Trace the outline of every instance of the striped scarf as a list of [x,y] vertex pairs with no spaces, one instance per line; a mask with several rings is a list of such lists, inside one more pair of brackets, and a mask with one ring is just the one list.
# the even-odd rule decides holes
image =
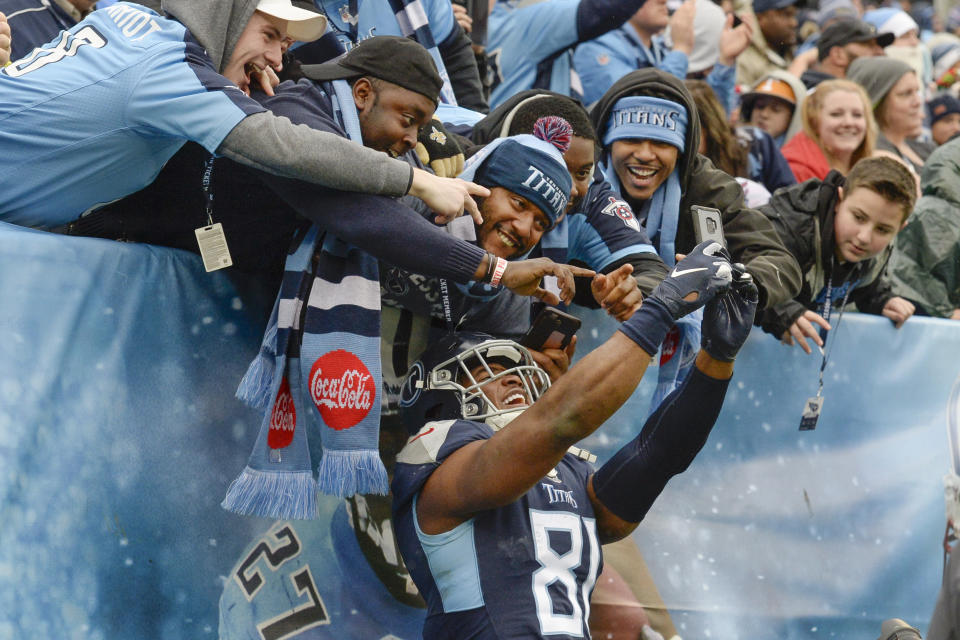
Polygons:
[[448,74],[437,46],[430,30],[428,18],[420,0],[389,0],[389,3],[404,37],[412,37],[429,52],[435,63],[443,82],[440,96],[443,103],[457,106],[457,103]]
[[[282,283],[258,356],[252,362],[237,391],[237,397],[253,407],[265,410],[260,431],[245,470],[231,485],[221,506],[237,513],[284,519],[317,518],[317,492],[343,497],[361,493],[388,493],[387,475],[378,453],[380,401],[376,394],[380,384],[380,298],[377,260],[358,248],[345,244],[314,225],[295,239],[285,265]],[[350,139],[361,142],[359,122],[347,82],[334,81],[333,103]],[[313,428],[319,430],[323,451],[314,482],[307,432]]]

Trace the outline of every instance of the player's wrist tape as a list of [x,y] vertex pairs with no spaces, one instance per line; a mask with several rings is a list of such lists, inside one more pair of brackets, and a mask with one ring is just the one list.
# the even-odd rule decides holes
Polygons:
[[618,518],[633,523],[642,521],[670,478],[684,471],[690,464],[706,442],[722,406],[729,380],[716,380],[694,368],[684,382],[668,396],[647,420],[640,434],[617,452],[595,472],[591,482],[597,499]]
[[667,333],[674,324],[673,316],[664,304],[655,297],[648,297],[643,302],[642,307],[620,326],[619,330],[632,340],[652,357],[656,354]]

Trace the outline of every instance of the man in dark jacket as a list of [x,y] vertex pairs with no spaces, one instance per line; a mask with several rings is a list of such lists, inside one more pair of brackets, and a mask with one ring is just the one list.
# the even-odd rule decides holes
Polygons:
[[[591,118],[603,147],[600,168],[607,180],[630,206],[659,250],[660,256],[669,266],[674,264],[676,257],[664,249],[669,246],[678,253],[686,253],[695,246],[693,206],[698,204],[720,210],[728,250],[735,261],[743,263],[754,278],[760,291],[760,306],[764,308],[791,299],[799,289],[801,278],[800,270],[768,221],[758,212],[744,206],[742,190],[734,178],[716,168],[705,156],[687,151],[699,148],[701,132],[694,102],[683,82],[664,72],[654,69],[642,69],[626,75],[610,89],[591,111]],[[618,138],[609,125],[620,99],[645,97],[673,103],[688,122],[670,174],[659,160],[646,163],[640,161],[612,162],[611,153],[617,139],[626,142],[632,138]],[[679,191],[667,198],[667,181],[674,175]],[[653,176],[657,188],[651,189],[647,175],[653,166],[659,169]],[[673,236],[662,233],[670,224],[671,216],[675,223]],[[663,220],[656,230],[650,227],[653,220]],[[663,127],[665,133],[674,133]]]
[[777,191],[769,203],[760,208],[771,221],[787,247],[796,258],[803,272],[802,288],[796,298],[773,306],[758,315],[757,323],[765,330],[791,346],[795,340],[808,353],[812,352],[806,338],[823,347],[823,337],[817,327],[829,330],[830,308],[841,308],[848,299],[856,304],[859,311],[887,316],[899,327],[913,314],[914,304],[894,295],[886,278],[882,274],[892,249],[891,242],[898,231],[904,226],[916,199],[915,180],[905,165],[889,157],[865,158],[855,165],[846,179],[836,171],[831,171],[823,181],[813,179]]
[[[604,177],[632,209],[668,267],[675,265],[677,253],[686,254],[696,245],[693,207],[699,205],[717,210],[720,216],[728,250],[753,276],[760,291],[760,309],[792,298],[801,284],[799,267],[764,216],[744,205],[742,189],[733,177],[715,168],[709,160],[696,152],[700,145],[700,124],[694,100],[682,81],[660,70],[648,68],[630,73],[619,80],[594,106],[590,116],[602,145],[599,167]],[[652,402],[653,408],[683,380],[692,367],[699,341],[699,318],[692,316],[681,321],[664,344],[659,372],[659,383]]]

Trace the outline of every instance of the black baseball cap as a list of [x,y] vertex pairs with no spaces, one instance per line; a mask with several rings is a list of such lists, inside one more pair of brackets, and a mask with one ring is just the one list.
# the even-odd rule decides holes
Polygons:
[[348,52],[334,60],[314,65],[303,65],[300,70],[309,79],[326,81],[364,76],[372,76],[426,96],[437,104],[443,83],[436,65],[429,52],[416,41],[398,36],[376,36],[361,41]]
[[876,27],[865,21],[855,18],[843,18],[824,29],[818,42],[818,60],[823,60],[828,56],[831,49],[836,46],[842,46],[847,44],[875,40],[880,47],[890,46],[895,38],[893,33],[879,33]]
[[954,113],[960,113],[960,100],[949,93],[945,93],[935,97],[927,102],[927,107],[931,125],[940,119]]

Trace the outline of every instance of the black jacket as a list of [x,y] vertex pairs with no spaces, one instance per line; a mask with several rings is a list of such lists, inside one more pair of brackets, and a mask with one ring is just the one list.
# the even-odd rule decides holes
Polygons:
[[881,313],[884,305],[893,295],[887,279],[881,275],[891,252],[890,246],[878,256],[853,264],[840,265],[835,262],[833,233],[835,208],[838,200],[838,188],[844,185],[845,179],[838,171],[831,171],[823,181],[813,179],[776,191],[769,203],[760,209],[770,220],[786,246],[797,260],[803,273],[803,280],[800,292],[795,298],[767,309],[757,315],[757,323],[767,332],[779,338],[806,309],[819,310],[817,299],[830,279],[835,298],[843,293],[846,282],[850,288],[849,300],[856,303],[858,310],[875,314]]
[[[715,168],[709,159],[699,153],[683,153],[677,167],[683,195],[680,204],[680,212],[675,246],[678,252],[687,253],[695,246],[694,223],[691,206],[700,205],[719,209],[722,215],[723,229],[728,248],[735,261],[745,264],[757,284],[760,294],[760,309],[791,300],[800,289],[801,273],[796,261],[785,247],[768,219],[756,210],[745,207],[741,188],[734,178]],[[592,109],[591,118],[600,139],[604,137],[610,113],[616,102],[624,96],[645,95],[662,98],[684,105],[689,113],[685,150],[699,149],[700,124],[694,101],[682,81],[669,74],[654,68],[646,68],[629,73],[614,84]]]

